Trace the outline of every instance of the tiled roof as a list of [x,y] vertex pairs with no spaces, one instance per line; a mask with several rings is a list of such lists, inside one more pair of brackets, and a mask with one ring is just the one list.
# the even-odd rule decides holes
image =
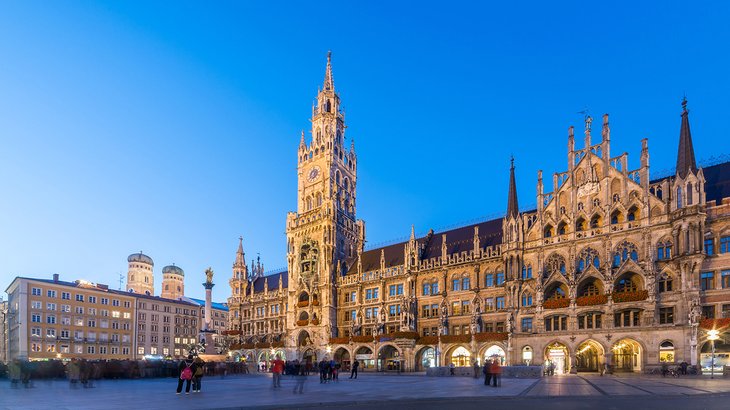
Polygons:
[[[228,311],[228,307],[226,304],[218,302],[211,302],[211,307],[215,309],[226,311]],[[201,306],[205,306],[205,300],[194,298],[189,297],[187,298]]]
[[[715,200],[718,205],[724,198],[730,198],[730,161],[706,167],[701,167],[706,181],[705,187],[706,199],[707,202]],[[656,179],[650,181],[650,183],[654,184],[673,177],[673,175]]]
[[[441,256],[442,235],[446,233],[446,240],[447,254],[451,255],[466,251],[473,250],[474,227],[479,226],[480,247],[484,249],[502,243],[502,218],[491,220],[431,234],[416,239],[419,245],[425,245],[420,258],[422,260]],[[384,250],[385,264],[386,268],[404,264],[404,248],[408,241],[399,243],[380,248],[372,249],[362,253],[361,260],[363,272],[376,270],[380,268],[380,260],[381,250]],[[354,274],[357,269],[357,259],[353,258],[348,263],[348,274]]]
[[256,293],[263,292],[266,281],[268,278],[268,290],[270,291],[277,290],[279,286],[279,278],[282,277],[282,284],[283,288],[288,288],[288,270],[283,270],[285,271],[278,272],[261,277],[257,278],[253,281],[253,291]]

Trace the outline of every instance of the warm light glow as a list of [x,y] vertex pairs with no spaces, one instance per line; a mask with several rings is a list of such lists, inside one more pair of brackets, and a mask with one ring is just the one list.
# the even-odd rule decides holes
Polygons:
[[713,341],[718,340],[719,338],[719,331],[715,329],[713,329],[708,331],[708,340]]
[[332,349],[331,346],[327,345],[326,348],[326,350],[328,354],[331,353]]

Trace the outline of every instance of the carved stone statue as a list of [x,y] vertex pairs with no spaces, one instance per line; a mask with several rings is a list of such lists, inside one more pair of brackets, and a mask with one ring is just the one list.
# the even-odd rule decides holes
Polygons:
[[213,283],[213,277],[214,273],[211,267],[209,267],[205,270],[206,278],[206,283],[211,284]]
[[701,316],[701,307],[698,299],[694,299],[693,301],[692,299],[691,306],[689,312],[689,319],[690,325],[697,325]]

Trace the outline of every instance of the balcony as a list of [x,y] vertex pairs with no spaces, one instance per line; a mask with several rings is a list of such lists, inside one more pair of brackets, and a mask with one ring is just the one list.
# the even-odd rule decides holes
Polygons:
[[549,299],[543,302],[543,308],[546,309],[550,309],[565,308],[569,306],[571,301],[567,298],[558,298],[556,299]]
[[614,293],[611,295],[614,303],[620,303],[640,301],[646,300],[648,297],[648,290],[637,290],[639,291],[634,291]]
[[575,299],[578,306],[587,306],[602,305],[607,303],[607,295],[587,295],[585,296],[581,296]]

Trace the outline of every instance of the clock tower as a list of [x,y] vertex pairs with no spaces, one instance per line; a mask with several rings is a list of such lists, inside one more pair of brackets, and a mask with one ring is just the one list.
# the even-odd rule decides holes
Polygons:
[[356,259],[364,243],[364,222],[356,219],[357,159],[352,139],[348,150],[345,146],[345,115],[341,110],[340,98],[335,89],[331,64],[331,53],[328,53],[324,82],[312,107],[311,136],[308,142],[303,130],[297,154],[297,175],[298,179],[297,212],[288,212],[286,225],[288,274],[289,278],[288,293],[287,329],[291,339],[287,341],[287,347],[294,349],[301,358],[313,356],[322,357],[330,337],[338,336],[336,291],[337,277],[346,271],[346,265]]

